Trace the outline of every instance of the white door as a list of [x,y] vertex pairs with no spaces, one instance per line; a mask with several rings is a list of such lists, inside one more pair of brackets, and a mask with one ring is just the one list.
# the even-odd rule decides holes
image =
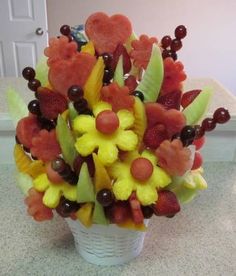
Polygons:
[[46,0],[0,0],[0,77],[11,76],[21,76],[22,69],[27,66],[35,67],[38,59],[42,54],[45,47],[46,47],[48,39],[47,27],[47,23]]

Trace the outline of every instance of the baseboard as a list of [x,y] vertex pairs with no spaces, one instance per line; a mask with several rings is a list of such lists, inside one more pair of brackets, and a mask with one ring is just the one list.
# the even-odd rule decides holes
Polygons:
[[[224,161],[236,161],[236,119],[234,116],[227,125],[218,125],[216,129],[211,133],[207,133],[207,141],[201,152],[205,162]],[[14,162],[13,157],[13,149],[15,142],[15,129],[13,124],[8,114],[4,113],[0,113],[0,164],[11,164]]]

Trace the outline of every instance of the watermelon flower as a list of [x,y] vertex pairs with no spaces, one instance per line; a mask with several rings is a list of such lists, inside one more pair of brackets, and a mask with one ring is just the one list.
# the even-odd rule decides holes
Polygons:
[[97,149],[98,149],[97,155],[103,165],[108,166],[115,162],[118,157],[118,149],[125,151],[131,151],[135,149],[138,143],[138,138],[136,134],[130,129],[134,123],[134,117],[132,113],[127,110],[120,110],[116,113],[112,111],[111,105],[105,102],[100,102],[93,107],[93,113],[95,117],[88,115],[81,115],[77,116],[73,122],[73,129],[81,136],[76,140],[75,147],[79,154],[83,156],[87,156],[92,153]]
[[133,191],[136,191],[136,195],[141,204],[145,206],[152,204],[156,202],[158,198],[158,188],[163,188],[171,182],[171,178],[169,176],[164,170],[157,166],[157,160],[156,156],[152,153],[148,151],[144,151],[141,155],[136,151],[127,154],[122,161],[115,162],[112,166],[107,169],[109,173],[115,180],[113,187],[113,191],[117,200],[126,200],[129,198]]
[[46,173],[39,175],[33,182],[34,189],[40,192],[44,192],[43,200],[43,204],[48,207],[51,208],[55,208],[58,206],[61,196],[63,196],[67,199],[71,201],[76,201],[77,197],[77,187],[69,184],[65,182],[58,183],[54,183],[50,181],[49,180]]

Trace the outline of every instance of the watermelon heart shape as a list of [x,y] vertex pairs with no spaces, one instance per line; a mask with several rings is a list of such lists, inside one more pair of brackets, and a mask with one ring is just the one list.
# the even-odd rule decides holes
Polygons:
[[125,43],[130,36],[132,32],[132,28],[131,24],[129,20],[126,16],[118,14],[114,15],[110,17],[104,13],[98,12],[91,15],[87,20],[85,25],[85,29],[86,33],[89,38],[94,44],[96,50],[100,55],[104,53],[113,53],[119,43],[121,44]]

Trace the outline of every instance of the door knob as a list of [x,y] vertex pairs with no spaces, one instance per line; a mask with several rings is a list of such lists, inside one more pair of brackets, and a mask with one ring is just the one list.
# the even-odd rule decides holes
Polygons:
[[40,36],[43,35],[44,32],[42,28],[38,27],[40,28],[37,28],[35,32],[37,36],[38,35]]

